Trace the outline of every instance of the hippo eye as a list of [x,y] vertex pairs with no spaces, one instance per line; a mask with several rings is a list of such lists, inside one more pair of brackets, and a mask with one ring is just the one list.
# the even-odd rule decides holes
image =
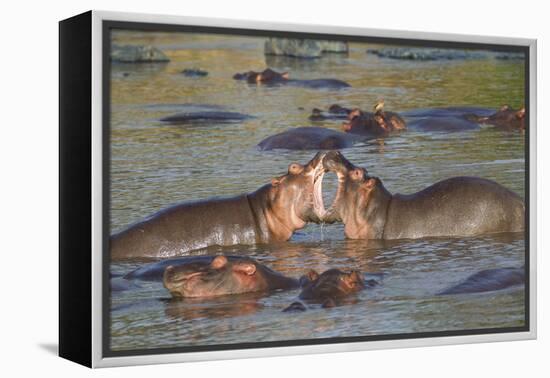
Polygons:
[[288,172],[291,174],[298,174],[302,172],[303,168],[303,166],[297,163],[293,163],[289,165]]

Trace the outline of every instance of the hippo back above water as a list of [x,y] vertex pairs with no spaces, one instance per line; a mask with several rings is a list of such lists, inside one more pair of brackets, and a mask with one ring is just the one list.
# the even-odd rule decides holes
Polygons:
[[349,148],[361,140],[358,136],[349,135],[345,133],[321,127],[297,127],[271,136],[261,141],[258,145],[259,149],[264,151],[277,149],[300,150],[328,150]]
[[335,79],[306,79],[308,80],[291,79],[288,72],[280,73],[269,68],[268,68],[261,72],[251,71],[242,73],[238,73],[233,76],[233,79],[245,81],[252,84],[273,85],[287,85],[313,89],[341,89],[351,87],[351,85],[341,80]]
[[331,208],[324,217],[325,222],[343,221],[345,225],[345,235],[352,239],[410,239],[428,237],[447,237],[472,236],[489,233],[524,231],[525,225],[525,208],[523,200],[516,194],[493,181],[474,177],[455,177],[441,181],[416,193],[405,195],[398,194],[392,195],[384,186],[379,178],[368,176],[367,170],[355,166],[342,156],[340,152],[330,151],[324,158],[325,169],[336,173],[339,179],[337,193]]

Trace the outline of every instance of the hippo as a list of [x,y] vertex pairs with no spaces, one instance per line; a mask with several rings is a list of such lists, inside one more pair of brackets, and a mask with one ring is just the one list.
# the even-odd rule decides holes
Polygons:
[[306,80],[290,79],[288,72],[280,73],[268,68],[261,72],[250,71],[242,73],[236,73],[233,77],[233,79],[246,81],[250,83],[270,85],[288,85],[314,89],[339,89],[351,87],[350,84],[340,80],[334,79],[314,79]]
[[258,144],[260,150],[286,149],[291,150],[327,150],[342,149],[351,147],[356,143],[362,140],[361,138],[341,132],[321,127],[298,127],[267,137]]
[[[300,299],[315,303],[321,303],[323,308],[334,307],[340,304],[342,300],[368,287],[376,286],[378,282],[374,280],[365,281],[359,271],[354,270],[347,272],[336,269],[330,269],[321,274],[318,273],[313,269],[300,279],[302,290],[299,296]],[[282,311],[284,312],[305,311],[306,307],[300,302],[294,302]]]
[[525,268],[524,266],[520,268],[510,268],[512,267],[483,270],[471,275],[461,282],[453,286],[438,293],[438,295],[448,295],[455,294],[476,293],[500,290],[515,286],[523,285],[525,282]]
[[182,112],[161,118],[160,121],[172,124],[208,123],[212,122],[217,123],[240,122],[253,118],[252,116],[236,112],[220,111],[197,111],[195,112]]
[[305,165],[294,163],[290,164],[287,173],[273,179],[270,184],[265,185],[252,193],[226,198],[216,198],[179,204],[160,211],[111,236],[110,241],[111,260],[132,259],[155,259],[179,256],[187,252],[214,245],[226,246],[231,245],[280,242],[288,240],[295,230],[301,229],[309,222],[319,222],[325,211],[321,191],[324,172],[322,161],[324,153],[317,153],[314,158]]
[[380,100],[374,107],[374,113],[366,112],[359,109],[352,110],[348,115],[348,121],[342,124],[342,128],[345,132],[355,134],[364,135],[372,137],[379,137],[386,136],[394,132],[406,129],[406,124],[402,117],[393,112],[387,112],[383,110],[384,102]]
[[190,69],[185,69],[181,72],[184,76],[189,77],[204,77],[208,76],[208,72],[204,70],[196,68],[188,68]]
[[415,131],[446,132],[455,132],[475,130],[479,130],[480,126],[478,122],[472,120],[471,115],[478,114],[485,116],[494,113],[490,109],[475,107],[446,107],[442,108],[415,109],[401,114],[407,121],[407,129]]
[[331,207],[323,218],[325,222],[343,221],[345,225],[345,236],[351,239],[411,239],[427,237],[448,237],[471,236],[489,233],[524,231],[525,223],[525,208],[523,200],[516,194],[495,182],[486,179],[474,177],[455,177],[444,180],[416,193],[406,195],[392,194],[386,189],[379,178],[368,176],[366,169],[354,166],[339,151],[330,151],[323,160],[325,170],[335,172],[339,181],[336,196]]
[[525,130],[525,106],[518,110],[513,109],[507,105],[503,105],[497,112],[488,116],[469,115],[467,119],[483,124],[488,124],[500,129],[509,130]]
[[324,112],[320,109],[316,108],[312,109],[312,113],[308,118],[312,121],[338,120],[346,120],[350,112],[351,113],[352,109],[346,108],[341,106],[337,104],[333,104],[328,108],[328,112]]
[[250,258],[230,259],[222,255],[218,255],[207,261],[196,262],[177,266],[169,265],[164,272],[163,279],[164,285],[174,297],[191,298],[198,298],[255,292],[265,292],[277,290],[289,290],[299,287],[299,281],[282,275]]

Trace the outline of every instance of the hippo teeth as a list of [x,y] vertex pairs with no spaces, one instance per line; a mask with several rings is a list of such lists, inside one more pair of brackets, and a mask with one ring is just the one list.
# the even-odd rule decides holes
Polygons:
[[314,203],[314,209],[318,217],[322,219],[325,215],[326,211],[323,200],[322,191],[322,184],[324,173],[324,169],[321,168],[318,174],[315,175],[314,182],[314,197],[313,195]]

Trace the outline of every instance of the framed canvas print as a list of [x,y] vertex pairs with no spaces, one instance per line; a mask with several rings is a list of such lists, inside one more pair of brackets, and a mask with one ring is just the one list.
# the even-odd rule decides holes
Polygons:
[[98,367],[154,363],[526,339],[536,337],[536,190],[536,40],[251,22],[91,11],[60,22],[60,355],[87,366]]

